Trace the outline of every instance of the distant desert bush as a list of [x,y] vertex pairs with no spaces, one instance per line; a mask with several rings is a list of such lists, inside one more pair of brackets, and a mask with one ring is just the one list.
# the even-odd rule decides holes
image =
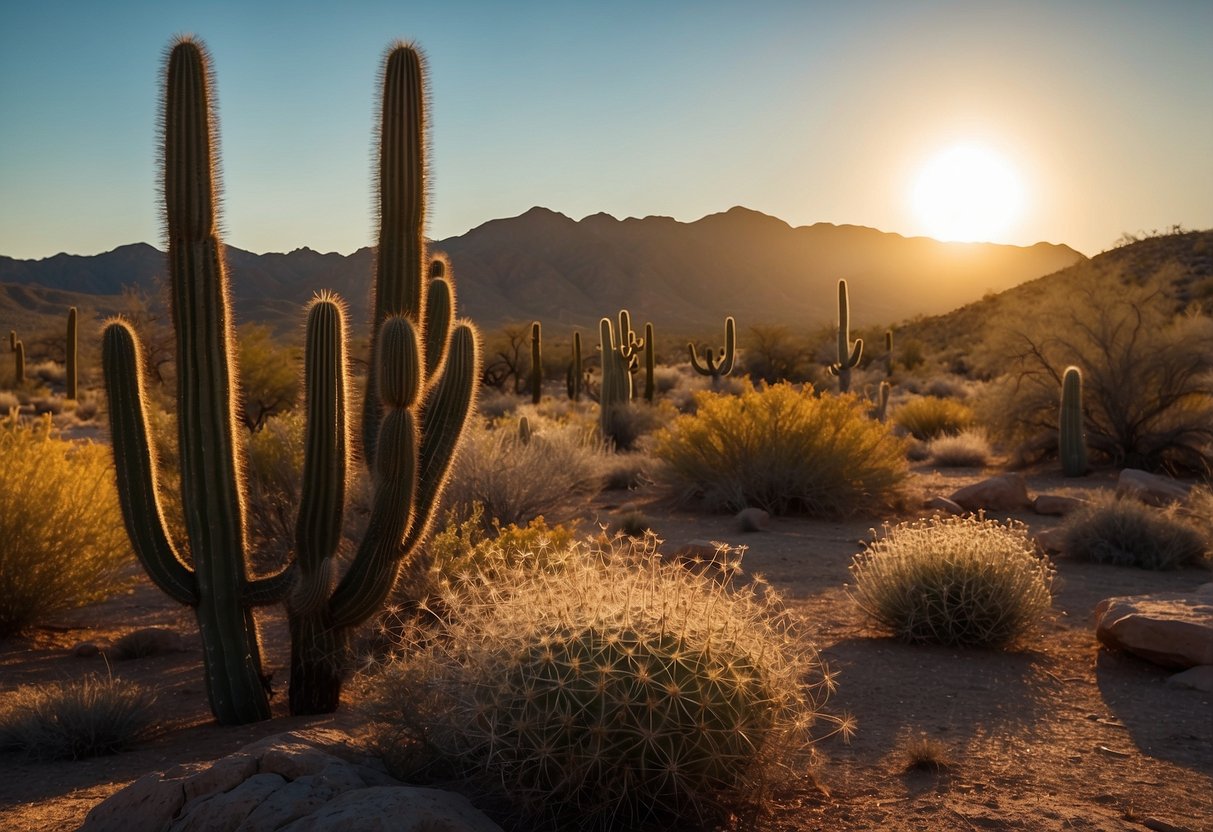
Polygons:
[[931,396],[920,396],[905,401],[892,408],[892,420],[919,440],[929,441],[942,435],[959,433],[974,424],[975,416],[970,408],[956,400]]
[[926,453],[932,464],[941,467],[983,467],[989,464],[992,452],[989,442],[983,430],[970,428],[953,435],[947,434],[939,436],[929,442],[926,449]]
[[246,506],[250,535],[262,567],[283,561],[293,544],[295,520],[300,497],[305,449],[305,416],[301,409],[270,416],[265,420],[262,428],[249,437],[246,460]]
[[999,647],[1012,643],[1032,629],[1050,609],[1054,569],[1047,560],[1039,557],[1023,523],[1002,524],[982,517],[967,516],[910,521],[890,527],[854,559],[851,569],[856,584],[852,594],[861,609],[904,641]]
[[811,388],[797,390],[785,383],[736,395],[700,393],[696,414],[681,416],[654,438],[653,454],[665,464],[653,475],[684,499],[700,499],[708,509],[737,511],[750,506],[762,507],[773,514],[804,514],[812,516],[838,516],[894,499],[907,473],[904,443],[889,432],[888,427],[867,417],[863,403],[854,397],[814,396]]
[[1056,451],[1060,382],[1066,366],[1077,365],[1082,371],[1086,433],[1089,447],[1116,466],[1205,472],[1213,461],[1213,318],[1203,315],[1175,314],[1176,300],[1169,295],[1174,276],[1165,269],[1142,282],[1090,266],[1035,306],[1018,309],[992,342],[990,362],[1007,373],[984,405],[988,423],[1023,446],[1025,458]]
[[1068,556],[1089,561],[1158,570],[1178,568],[1203,562],[1207,558],[1208,544],[1204,531],[1174,508],[1162,509],[1146,505],[1134,499],[1108,497],[1098,500],[1069,516],[1063,527],[1061,548]]
[[108,447],[64,441],[56,437],[48,415],[32,424],[10,417],[0,421],[0,638],[11,635],[55,613],[101,600],[120,590],[128,581],[122,577],[133,560],[120,512]]
[[129,748],[148,735],[153,725],[153,717],[150,708],[154,698],[148,690],[132,682],[120,679],[91,675],[81,679],[39,687],[29,686],[17,689],[0,700],[0,750],[22,752],[30,758],[40,760],[73,760],[115,753]]
[[61,384],[65,381],[66,371],[64,365],[48,360],[37,362],[27,367],[27,377],[40,381],[45,384]]
[[6,416],[12,410],[20,407],[21,401],[15,392],[8,390],[2,390],[0,393],[0,416]]
[[505,419],[492,428],[482,423],[469,427],[452,471],[445,497],[447,506],[468,508],[475,503],[483,505],[485,523],[522,524],[540,515],[558,519],[574,515],[602,488],[605,452],[592,430],[578,425],[551,422],[537,418],[532,423],[532,436],[529,442],[522,442],[515,421]]
[[640,540],[624,538],[572,547],[560,571],[517,568],[484,582],[451,586],[441,605],[450,612],[444,636],[403,651],[404,660],[389,665],[371,683],[368,707],[377,744],[392,772],[410,781],[460,781],[482,795],[519,829],[709,829],[732,813],[750,809],[770,787],[813,764],[814,728],[837,720],[822,712],[833,679],[772,590],[761,583],[741,589],[660,559],[652,535]]

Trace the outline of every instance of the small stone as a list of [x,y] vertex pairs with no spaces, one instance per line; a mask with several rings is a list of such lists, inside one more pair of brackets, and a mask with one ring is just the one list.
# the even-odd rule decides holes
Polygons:
[[1059,527],[1039,531],[1034,534],[1033,538],[1038,548],[1042,551],[1049,554],[1061,554],[1064,550],[1065,529]]
[[770,520],[770,514],[761,508],[749,507],[739,511],[735,518],[741,532],[759,532],[764,531],[768,528]]
[[1089,505],[1088,501],[1078,498],[1047,494],[1042,494],[1037,496],[1033,502],[1033,509],[1038,515],[1055,516],[1065,516],[1079,509]]
[[100,653],[100,648],[95,643],[86,641],[77,644],[71,648],[71,655],[78,658],[88,658],[96,656]]
[[942,496],[934,496],[926,502],[924,507],[928,510],[937,513],[941,512],[945,514],[960,516],[968,513],[962,506],[952,500]]
[[1170,477],[1166,477],[1135,469],[1124,469],[1119,473],[1116,490],[1117,497],[1131,497],[1149,505],[1162,506],[1183,501],[1187,498],[1190,487]]
[[1030,509],[1033,503],[1028,494],[1026,480],[1022,474],[1016,472],[989,478],[962,488],[953,493],[949,499],[968,511],[1006,511]]

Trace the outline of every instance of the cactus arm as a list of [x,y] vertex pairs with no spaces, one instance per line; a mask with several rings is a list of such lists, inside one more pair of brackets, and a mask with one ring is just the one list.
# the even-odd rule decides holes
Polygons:
[[730,375],[734,367],[736,343],[735,322],[732,316],[726,318],[725,324],[726,336],[724,349],[720,358],[720,363],[718,366],[718,374],[724,376]]
[[[430,283],[426,298],[424,330],[425,339],[426,379],[433,379],[440,374],[446,358],[447,336],[451,328],[455,311],[455,295],[453,283],[444,277],[434,277]],[[435,265],[442,261],[434,261]]]
[[148,435],[143,392],[142,365],[137,339],[132,329],[124,322],[116,321],[106,327],[103,338],[103,372],[110,416],[110,425],[118,491],[124,522],[135,553],[148,575],[159,588],[179,603],[196,606],[199,601],[198,586],[195,574],[181,559],[171,541],[165,525],[158,496],[157,465]]
[[690,360],[693,369],[699,374],[707,376],[712,375],[711,365],[712,365],[711,353],[710,349],[706,354],[703,362],[700,357],[693,342],[688,342],[688,348]]

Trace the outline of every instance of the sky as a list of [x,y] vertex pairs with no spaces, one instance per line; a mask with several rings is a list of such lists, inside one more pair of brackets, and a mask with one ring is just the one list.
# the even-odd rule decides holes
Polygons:
[[[828,2],[587,1],[444,2],[73,2],[17,0],[0,4],[0,254],[24,259],[103,252],[126,243],[163,241],[157,197],[157,118],[162,56],[174,33],[194,33],[208,44],[217,72],[224,195],[225,242],[257,253],[307,248],[348,253],[373,241],[372,146],[377,77],[384,48],[397,37],[417,41],[428,55],[431,129],[429,237],[440,240],[540,205],[577,219],[603,211],[620,218],[665,215],[687,222],[740,204],[800,226],[821,222],[869,226],[910,236],[950,233],[924,206],[922,191],[954,212],[1001,217],[976,226],[976,237],[1009,244],[1066,243],[1089,255],[1110,248],[1123,233],[1213,226],[1213,1]],[[996,159],[1001,173],[953,169],[950,184],[929,173],[959,148]],[[956,202],[956,187],[977,203]]]

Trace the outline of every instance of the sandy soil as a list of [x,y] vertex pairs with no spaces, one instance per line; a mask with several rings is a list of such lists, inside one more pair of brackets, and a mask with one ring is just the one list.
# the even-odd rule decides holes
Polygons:
[[[1097,602],[1112,595],[1191,590],[1212,578],[1206,569],[1158,573],[1057,560],[1059,580],[1054,615],[1031,641],[1014,653],[904,645],[873,628],[846,596],[847,565],[878,519],[831,522],[776,519],[766,533],[740,534],[730,518],[668,511],[651,504],[645,508],[658,534],[672,546],[697,538],[750,546],[743,565],[781,588],[840,681],[829,709],[854,715],[859,729],[848,745],[836,736],[821,742],[828,761],[820,773],[775,796],[758,828],[767,832],[816,829],[873,830],[1213,830],[1213,695],[1166,686],[1167,672],[1143,661],[1101,649],[1094,638],[1090,614]],[[65,615],[21,639],[0,643],[0,695],[20,685],[42,683],[107,669],[103,658],[74,658],[69,648],[84,640],[106,643],[139,626],[169,626],[187,635],[189,652],[115,663],[112,673],[146,683],[157,690],[158,735],[137,749],[114,756],[75,762],[31,763],[14,754],[0,755],[0,830],[74,829],[93,805],[146,772],[213,760],[261,736],[309,725],[353,726],[356,718],[348,712],[324,718],[288,718],[283,695],[275,697],[276,719],[253,726],[226,729],[211,722],[202,685],[193,616],[144,582],[130,594]],[[924,735],[943,745],[953,764],[941,771],[907,769],[907,744]],[[285,684],[287,648],[283,621],[274,614],[263,616],[268,668]],[[1107,476],[1072,483],[1040,474],[1029,478],[1032,492],[1073,493],[1110,486]],[[940,473],[921,471],[914,482],[925,493],[947,493],[979,472]],[[613,495],[596,506],[596,519],[607,519],[629,495]],[[1057,519],[1016,514],[1036,531],[1057,524]]]

